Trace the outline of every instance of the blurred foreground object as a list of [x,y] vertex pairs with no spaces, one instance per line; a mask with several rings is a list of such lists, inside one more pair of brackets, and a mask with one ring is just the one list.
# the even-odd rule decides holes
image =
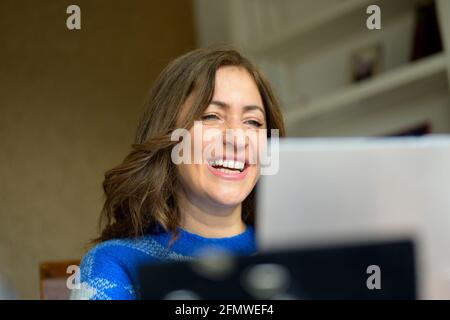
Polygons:
[[[143,266],[140,276],[143,299],[187,299],[191,300],[208,299],[267,299],[280,300],[303,299],[416,299],[414,250],[413,243],[407,240],[398,241],[357,243],[305,248],[300,250],[286,250],[252,256],[238,257],[225,257],[205,258],[191,262],[171,263]],[[372,273],[371,268],[376,267],[380,274]]]
[[406,238],[413,239],[417,249],[418,297],[422,299],[450,299],[450,218],[450,135],[436,136],[430,135],[425,137],[380,138],[288,139],[280,142],[279,155],[279,172],[274,175],[262,176],[258,186],[258,211],[257,240],[260,253],[287,248],[307,248],[311,246],[325,246],[343,243],[363,243],[369,241],[387,241],[391,239]]

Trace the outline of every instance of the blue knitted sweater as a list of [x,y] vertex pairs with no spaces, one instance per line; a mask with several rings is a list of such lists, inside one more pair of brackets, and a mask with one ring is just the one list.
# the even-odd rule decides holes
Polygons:
[[144,236],[137,239],[118,239],[102,242],[91,249],[83,258],[80,265],[81,277],[81,284],[79,289],[73,289],[71,293],[71,299],[107,300],[112,299],[139,299],[138,278],[138,269],[141,264],[169,261],[182,261],[201,256],[210,249],[222,251],[234,255],[250,255],[256,252],[256,246],[253,227],[248,226],[244,232],[235,236],[223,238],[205,238],[182,229],[178,228],[179,236],[175,242],[169,247],[171,235],[165,232]]

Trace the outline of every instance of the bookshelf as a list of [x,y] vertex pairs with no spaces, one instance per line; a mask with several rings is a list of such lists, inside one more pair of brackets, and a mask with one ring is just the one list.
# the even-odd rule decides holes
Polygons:
[[441,53],[425,58],[421,61],[415,62],[405,66],[399,67],[398,69],[386,72],[375,78],[364,82],[360,84],[351,85],[331,93],[327,96],[319,98],[302,108],[290,108],[290,111],[286,113],[286,122],[287,126],[292,126],[296,123],[304,121],[315,116],[341,109],[354,103],[361,100],[383,94],[388,91],[394,90],[399,87],[412,83],[426,79],[446,70],[446,66],[447,60],[445,54]]
[[[448,77],[450,70],[450,0],[435,0],[436,10],[443,47],[441,52],[411,62],[410,57],[413,44],[416,7],[422,0],[245,0],[231,0],[214,4],[216,10],[226,15],[221,27],[213,30],[224,30],[223,34],[218,33],[201,45],[226,42],[236,46],[259,65],[274,86],[282,104],[289,136],[360,136],[383,135],[427,122],[435,133],[450,133],[450,88]],[[352,82],[350,56],[361,49],[375,44],[381,47],[381,71],[367,80]],[[382,30],[367,30],[366,25],[366,7],[376,3],[381,9]],[[207,18],[198,15],[204,26],[208,26]],[[216,23],[211,17],[208,25]],[[197,0],[197,5],[201,4],[203,0]]]

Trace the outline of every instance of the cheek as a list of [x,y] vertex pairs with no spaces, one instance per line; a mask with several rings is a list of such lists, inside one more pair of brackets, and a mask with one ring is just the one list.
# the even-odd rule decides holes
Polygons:
[[198,165],[188,164],[182,164],[177,166],[178,175],[182,184],[190,189],[194,188],[197,183],[199,175],[198,169]]
[[247,151],[248,159],[249,163],[255,166],[257,166],[258,172],[259,174],[259,164],[260,158],[262,154],[266,150],[267,140],[266,136],[260,132],[259,132],[249,136],[248,141]]
[[251,173],[249,177],[249,180],[251,180],[253,186],[256,185],[257,181],[259,180],[260,174],[260,168],[259,164],[254,164],[251,169]]

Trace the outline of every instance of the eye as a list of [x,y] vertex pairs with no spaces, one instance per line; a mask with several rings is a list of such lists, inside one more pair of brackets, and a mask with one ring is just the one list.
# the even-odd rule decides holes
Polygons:
[[263,124],[256,120],[249,120],[245,122],[245,123],[258,128],[262,126]]
[[205,114],[207,115],[203,115],[202,120],[209,121],[213,120],[217,120],[220,118],[217,115],[213,114]]

